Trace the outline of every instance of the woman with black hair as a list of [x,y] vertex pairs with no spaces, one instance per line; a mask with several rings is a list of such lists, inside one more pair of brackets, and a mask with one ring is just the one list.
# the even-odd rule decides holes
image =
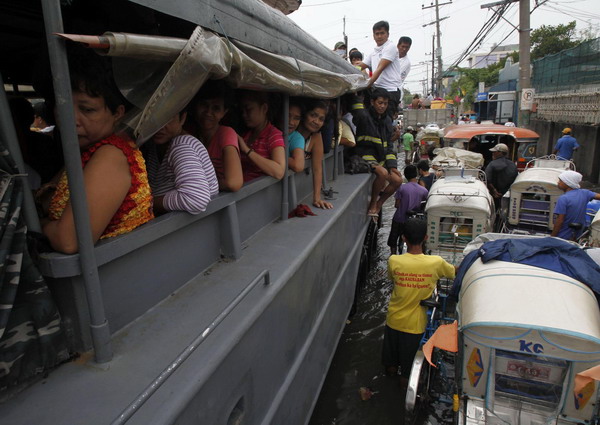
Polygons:
[[313,205],[319,208],[328,209],[334,208],[332,204],[321,199],[321,194],[323,171],[322,162],[324,154],[323,147],[323,139],[320,131],[326,119],[328,111],[328,106],[326,102],[319,100],[311,100],[307,105],[306,112],[298,129],[306,141],[305,146],[305,157],[312,160],[313,180]]

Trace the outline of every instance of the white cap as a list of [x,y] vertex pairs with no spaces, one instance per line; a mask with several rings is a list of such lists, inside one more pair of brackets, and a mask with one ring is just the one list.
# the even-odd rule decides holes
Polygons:
[[580,189],[580,183],[582,179],[582,175],[575,171],[568,170],[563,172],[559,175],[559,179],[568,186],[573,189]]
[[494,152],[499,152],[508,153],[509,151],[509,149],[507,145],[502,143],[498,143],[498,144],[493,147],[494,148],[489,149],[489,151]]

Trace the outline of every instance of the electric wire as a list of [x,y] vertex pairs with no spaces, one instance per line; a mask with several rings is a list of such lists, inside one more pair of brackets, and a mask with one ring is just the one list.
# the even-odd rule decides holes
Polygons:
[[478,33],[473,40],[454,63],[448,68],[450,70],[454,68],[465,59],[482,44],[483,40],[487,37],[494,27],[500,20],[502,16],[507,10],[511,4],[502,4],[496,11],[482,26]]

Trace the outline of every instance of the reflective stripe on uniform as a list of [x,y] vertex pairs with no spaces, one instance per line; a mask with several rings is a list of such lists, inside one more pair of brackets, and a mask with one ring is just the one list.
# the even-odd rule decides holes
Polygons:
[[378,144],[382,144],[382,142],[380,138],[371,137],[371,136],[362,135],[357,138],[358,143],[359,142],[363,141],[367,141]]

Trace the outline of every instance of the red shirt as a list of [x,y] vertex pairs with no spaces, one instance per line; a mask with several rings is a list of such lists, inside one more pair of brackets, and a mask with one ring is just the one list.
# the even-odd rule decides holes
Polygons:
[[219,180],[223,180],[225,171],[224,166],[223,152],[226,146],[234,146],[239,152],[238,137],[237,133],[230,127],[220,125],[218,129],[211,139],[207,147],[207,150],[214,167],[216,175]]
[[[282,132],[270,123],[269,122],[260,134],[249,147],[256,152],[250,155],[257,154],[270,160],[272,151],[277,147],[284,147],[285,145]],[[244,154],[243,153],[241,159],[244,183],[255,178],[265,175],[265,173],[258,167]],[[252,132],[250,131],[244,135],[244,140],[247,144]]]

